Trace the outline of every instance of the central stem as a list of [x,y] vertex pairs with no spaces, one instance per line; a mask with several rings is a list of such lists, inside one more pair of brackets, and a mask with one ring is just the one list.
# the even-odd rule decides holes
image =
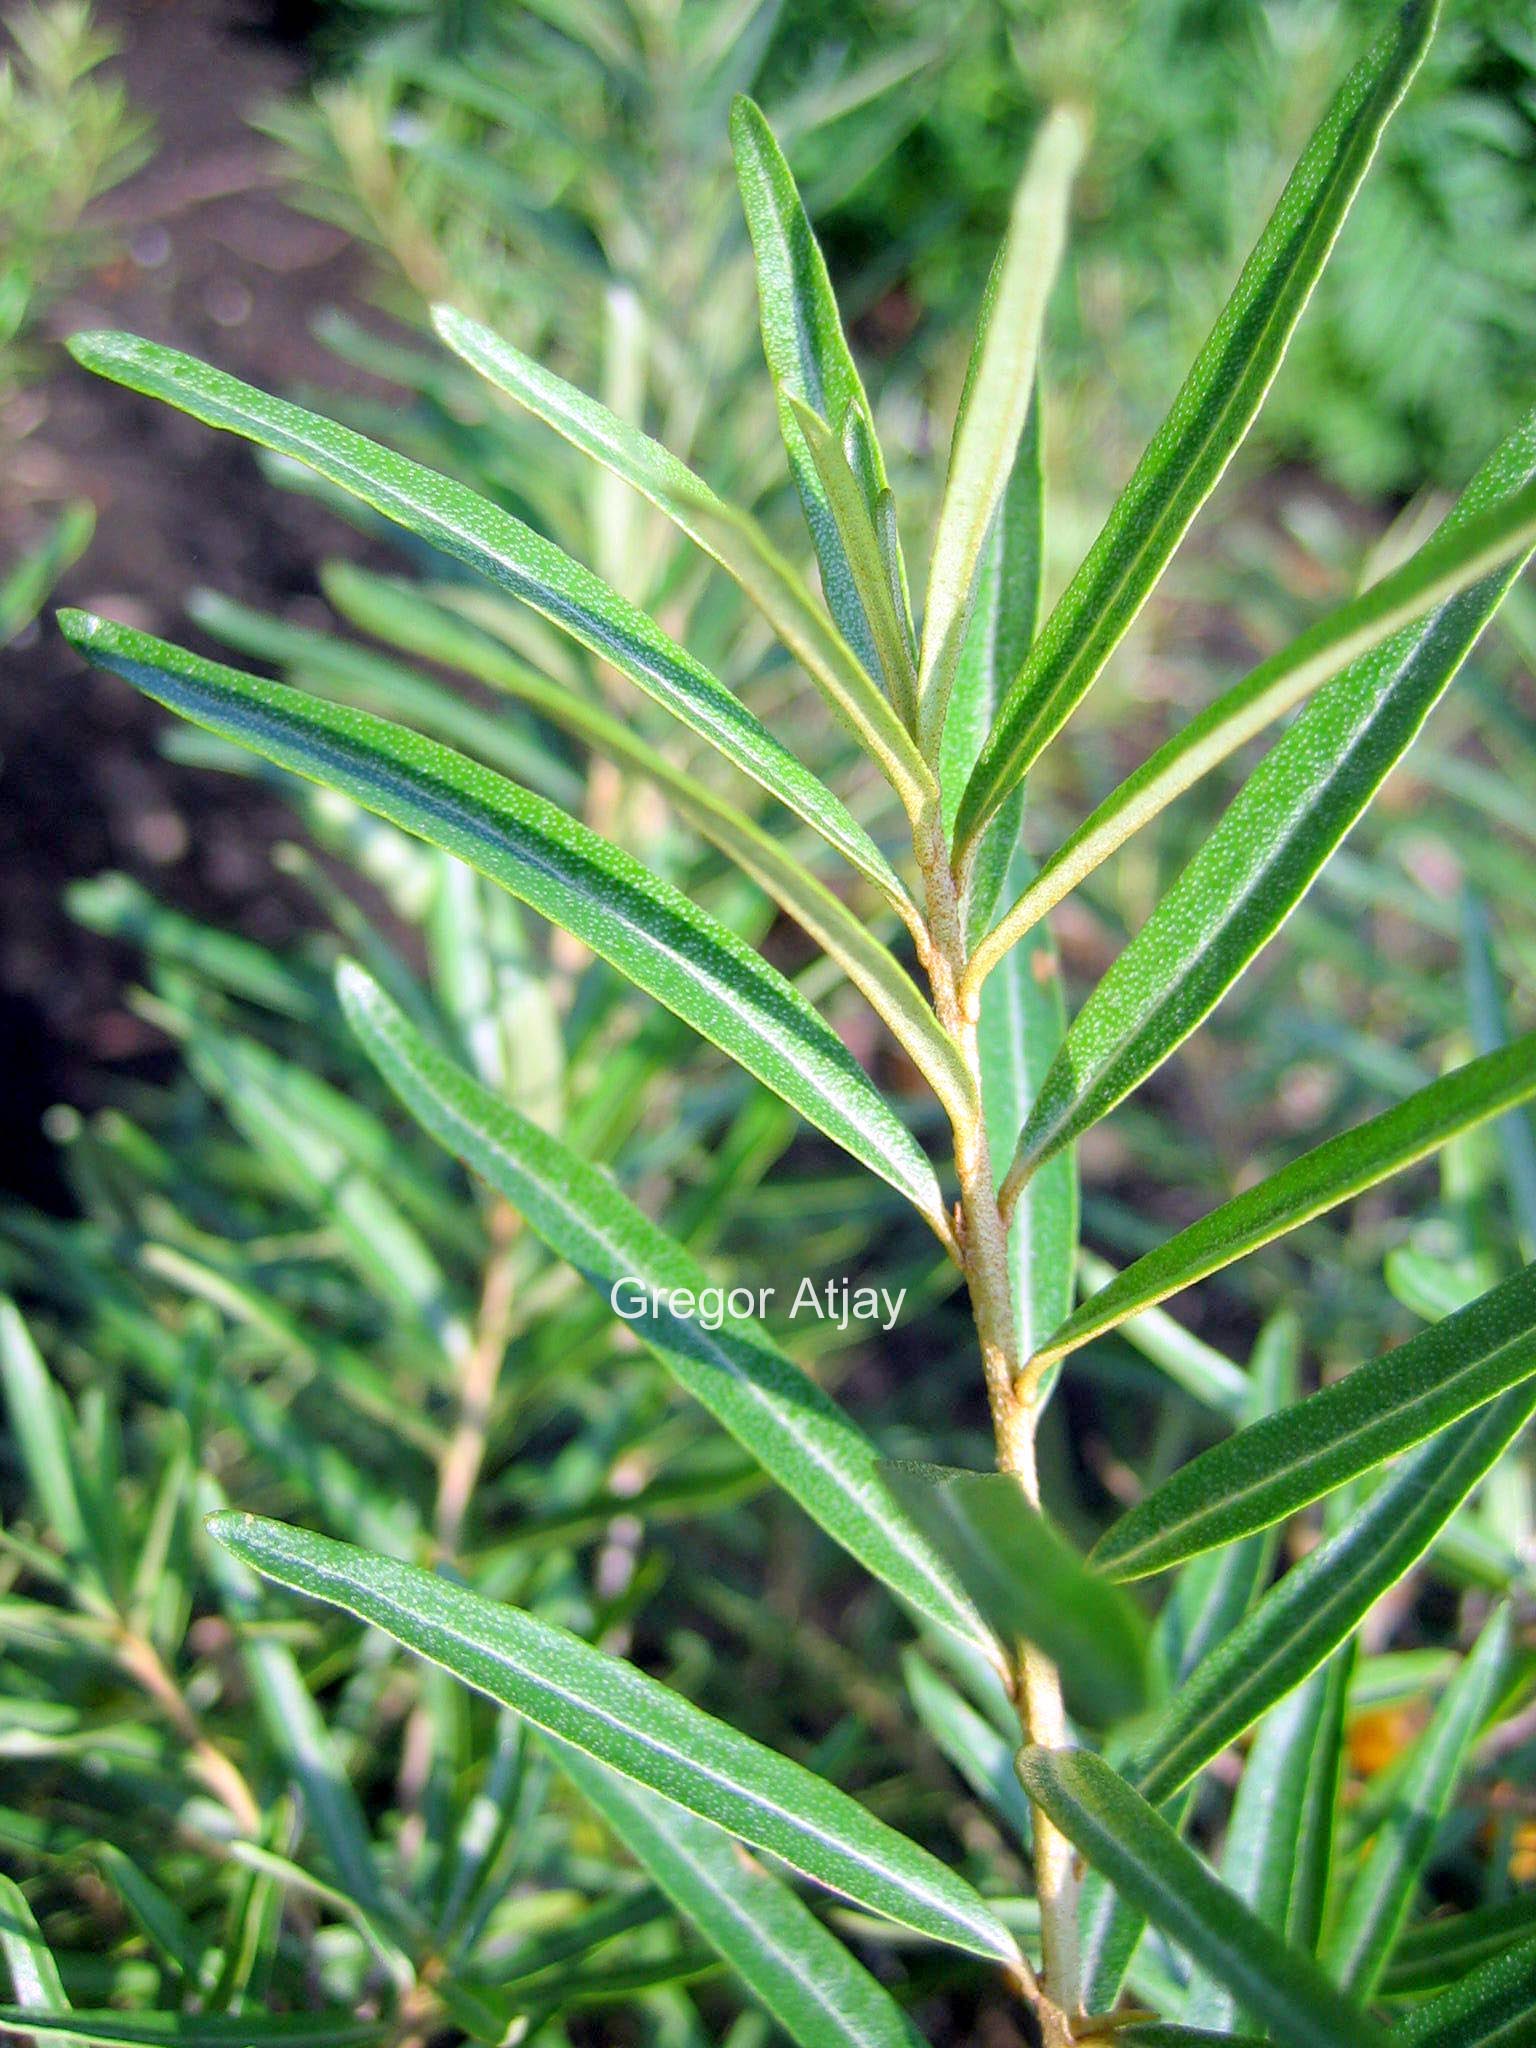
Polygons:
[[[936,822],[923,865],[930,938],[929,969],[937,1015],[960,1049],[972,1081],[975,1107],[970,1119],[954,1124],[955,1157],[961,1197],[961,1250],[983,1364],[1000,1470],[1016,1476],[1032,1507],[1040,1507],[1035,1448],[1038,1388],[1021,1380],[1008,1251],[1008,1227],[999,1206],[985,1124],[976,1016],[962,995],[967,961],[963,906]],[[1072,1846],[1037,1806],[1033,1810],[1035,1879],[1040,1906],[1044,1989],[1054,2009],[1041,2014],[1051,2048],[1071,2040],[1069,2021],[1083,2011],[1079,1949],[1079,1883]],[[1013,1690],[1025,1740],[1055,1750],[1069,1745],[1059,1673],[1053,1661],[1022,1640],[1011,1651]]]

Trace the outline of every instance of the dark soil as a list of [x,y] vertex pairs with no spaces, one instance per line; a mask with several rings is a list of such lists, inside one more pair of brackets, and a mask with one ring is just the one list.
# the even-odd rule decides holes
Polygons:
[[[123,1070],[164,1059],[163,1042],[123,1004],[135,958],[71,923],[61,903],[68,881],[114,867],[137,875],[183,909],[273,942],[292,934],[302,913],[276,879],[266,854],[292,817],[257,785],[166,763],[156,745],[167,722],[123,683],[88,672],[51,625],[50,612],[0,659],[0,1058],[7,1078],[0,1118],[0,1186],[45,1202],[58,1193],[39,1120],[50,1102],[97,1103]],[[134,99],[158,124],[156,157],[102,209],[121,229],[122,253],[49,317],[51,337],[89,326],[124,327],[167,341],[277,390],[341,381],[341,366],[311,335],[315,314],[354,290],[361,266],[342,235],[286,204],[268,146],[245,119],[263,101],[303,87],[302,11],[215,0],[102,0],[97,12],[124,39],[120,68]],[[8,457],[0,487],[0,567],[54,502],[83,494],[98,507],[96,540],[57,593],[57,601],[82,605],[193,645],[205,644],[183,613],[188,592],[204,584],[256,605],[281,605],[313,590],[312,567],[337,531],[319,507],[263,482],[245,445],[75,369],[59,351],[57,372],[26,399],[36,424]]]

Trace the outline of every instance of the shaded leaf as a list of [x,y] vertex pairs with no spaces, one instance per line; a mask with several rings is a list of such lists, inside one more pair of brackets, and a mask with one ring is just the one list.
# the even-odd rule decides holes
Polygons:
[[1027,1499],[1021,1482],[1011,1474],[972,1472],[924,1464],[891,1462],[881,1469],[896,1500],[952,1565],[963,1588],[1002,1641],[1035,1643],[1061,1668],[1068,1696],[1078,1710],[1101,1725],[1138,1711],[1147,1702],[1149,1679],[1148,1633],[1137,1608],[1087,1568],[1080,1556]]

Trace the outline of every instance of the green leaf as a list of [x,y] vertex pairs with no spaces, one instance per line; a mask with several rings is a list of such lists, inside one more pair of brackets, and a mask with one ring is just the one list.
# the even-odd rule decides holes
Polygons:
[[665,1894],[738,1975],[755,1998],[801,2048],[920,2048],[920,2037],[890,1995],[782,1881],[772,1876],[727,1835],[567,1744],[552,1744],[557,1762]]
[[1047,860],[978,947],[967,978],[979,986],[1011,946],[1118,849],[1194,783],[1352,663],[1424,613],[1461,592],[1536,540],[1536,483],[1454,527],[1442,526],[1407,563],[1315,624],[1200,711],[1123,781]]
[[319,781],[465,861],[583,941],[899,1189],[946,1235],[942,1198],[931,1166],[829,1028],[793,988],[745,944],[626,854],[538,797],[440,745],[376,717],[231,670],[124,627],[80,613],[64,613],[60,625],[83,653],[182,715],[311,780]]
[[1391,2040],[1403,2048],[1529,2048],[1536,2039],[1536,1940],[1530,1940],[1483,1963],[1440,1996],[1418,2007],[1393,2028]]
[[918,676],[918,735],[926,759],[938,759],[952,689],[978,591],[983,556],[1012,471],[1034,391],[1047,305],[1065,245],[1071,187],[1087,141],[1083,118],[1073,110],[1058,108],[1045,116],[1015,195],[1007,233],[987,287],[952,442],[945,488],[935,533],[925,604]]
[[393,2022],[357,2020],[349,2011],[301,2015],[197,2014],[75,2010],[65,2016],[0,2004],[0,2028],[13,2029],[52,2041],[61,2036],[107,2048],[220,2048],[356,2048],[356,2044],[388,2041],[398,2030]]
[[1268,2048],[1260,2037],[1243,2036],[1173,2023],[1153,2022],[1117,2029],[1114,2039],[1117,2048],[1123,2043],[1125,2048]]
[[[72,2011],[53,1955],[45,1942],[35,1917],[20,1887],[8,1876],[0,1872],[0,1956],[4,1962],[14,1997],[30,2017],[52,2016],[61,2020]],[[60,2032],[66,2044],[77,2042],[81,2037],[61,2024]]]
[[[1047,928],[1042,924],[1010,956],[982,991],[976,1041],[989,1153],[1000,1183],[1043,1079],[1061,1043],[1067,1025],[1059,959]],[[1078,1246],[1078,1178],[1075,1157],[1066,1149],[1051,1160],[1023,1187],[1008,1219],[1008,1256],[1019,1357],[1031,1358],[1045,1333],[1058,1328],[1071,1305]]]
[[945,1678],[914,1648],[902,1653],[902,1673],[917,1717],[946,1758],[977,1794],[1008,1825],[1016,1841],[1027,1846],[1032,1834],[1031,1812],[1014,1768],[1017,1725],[1011,1743]]
[[[1237,1423],[1249,1417],[1252,1392],[1247,1373],[1223,1352],[1192,1333],[1161,1308],[1150,1308],[1128,1318],[1121,1327],[1121,1336],[1196,1401]],[[1078,1271],[1086,1287],[1104,1290],[1117,1278],[1115,1267],[1085,1250],[1078,1255]],[[1036,1175],[1031,1175],[1016,1197],[1021,1206]],[[1054,1160],[1036,1172],[1049,1172]]]
[[[1041,397],[1037,387],[979,565],[973,602],[951,692],[940,753],[943,830],[949,845],[960,798],[1009,681],[1024,659],[1038,627],[1043,585],[1045,521]],[[974,864],[967,907],[968,931],[972,939],[986,930],[1016,851],[1025,797],[1021,786],[1003,805],[987,831]]]
[[88,1547],[86,1525],[75,1483],[76,1456],[72,1454],[69,1422],[61,1394],[50,1377],[17,1307],[0,1297],[0,1375],[16,1446],[36,1502],[53,1536],[68,1557],[83,1557]]
[[1091,1554],[1094,1567],[1117,1579],[1138,1578],[1263,1528],[1438,1431],[1536,1374],[1536,1267],[1535,1263],[1449,1318],[1361,1366],[1299,1404],[1253,1424],[1190,1461],[1110,1527]]
[[1536,1095],[1536,1032],[1473,1060],[1360,1126],[1320,1145],[1146,1254],[1082,1304],[1040,1348],[1039,1357],[1048,1362],[1115,1327],[1126,1317],[1151,1306],[1421,1160],[1458,1135]]
[[1218,1881],[1203,1862],[1106,1762],[1086,1751],[1056,1752],[1032,1746],[1021,1752],[1020,1771],[1029,1794],[1091,1865],[1102,1870],[1171,1940],[1212,1976],[1231,1988],[1242,2007],[1253,2012],[1281,2048],[1382,2048],[1386,2036],[1365,2013],[1345,1999],[1310,1957],[1282,1942],[1233,1894]]
[[[434,311],[434,323],[443,341],[490,382],[642,494],[730,575],[758,608],[835,711],[913,808],[932,794],[932,779],[907,731],[854,652],[827,619],[794,569],[781,557],[755,519],[721,501],[710,487],[661,444],[461,313],[443,307]],[[894,621],[889,593],[884,594],[884,612]]]
[[334,603],[364,626],[429,659],[456,666],[525,702],[600,754],[649,779],[690,823],[779,903],[844,971],[903,1046],[957,1122],[974,1113],[973,1083],[956,1046],[938,1024],[930,1004],[868,924],[757,824],[603,708],[552,683],[483,632],[405,586],[337,565],[323,579]]
[[964,848],[1048,744],[1104,667],[1256,416],[1389,118],[1424,53],[1436,18],[1432,0],[1413,0],[1345,80],[1299,160],[1218,321],[1101,533],[1057,605],[1018,676],[966,790],[956,827],[957,847]]
[[758,1322],[731,1314],[710,1330],[701,1312],[679,1313],[676,1297],[687,1293],[697,1304],[712,1283],[704,1268],[629,1202],[609,1178],[475,1082],[426,1043],[384,992],[358,968],[344,965],[337,977],[342,1006],[365,1050],[409,1110],[440,1143],[505,1196],[555,1254],[569,1262],[610,1305],[625,1282],[638,1283],[639,1300],[622,1294],[625,1321],[683,1385],[837,1543],[923,1615],[998,1659],[988,1631],[924,1536],[893,1511],[875,1449],[841,1408],[777,1349]]
[[1349,1636],[1377,1599],[1402,1579],[1536,1412],[1536,1386],[1528,1380],[1420,1446],[1397,1464],[1345,1526],[1317,1546],[1268,1593],[1237,1628],[1202,1661],[1146,1733],[1132,1775],[1143,1795],[1154,1802],[1168,1798],[1297,1685]]
[[[872,511],[843,443],[811,408],[789,393],[783,399],[804,441],[845,554],[854,587],[875,644],[880,667],[898,714],[908,726],[916,721],[916,673],[904,598],[892,579]],[[863,417],[855,411],[849,418],[856,421]]]
[[[1238,1785],[1221,1860],[1221,1878],[1264,1924],[1303,1953],[1315,1952],[1330,1864],[1343,1758],[1343,1715],[1351,1659],[1342,1650],[1267,1714],[1249,1750]],[[1181,2015],[1192,2026],[1233,2029],[1240,2023],[1239,2004],[1230,1990],[1207,1975],[1196,1974]]]
[[846,437],[851,413],[867,430],[851,438],[864,463],[859,482],[872,521],[887,483],[867,398],[847,344],[825,264],[789,168],[759,108],[743,95],[733,102],[730,127],[738,181],[755,258],[764,353],[778,393],[781,431],[818,559],[827,604],[842,633],[871,674],[884,681],[872,631],[825,491],[788,401],[793,398],[810,408],[839,439]]
[[84,367],[294,459],[519,598],[640,687],[819,832],[882,889],[901,897],[901,885],[878,849],[843,806],[736,698],[645,615],[550,543],[476,493],[326,419],[271,396],[190,357],[130,335],[104,333],[73,336],[69,347]]
[[1383,1995],[1390,1996],[1441,1990],[1492,1958],[1536,1938],[1536,1893],[1526,1890],[1490,1905],[1455,1914],[1439,1914],[1406,1929],[1395,1945],[1380,1985]]
[[1076,1710],[1101,1726],[1138,1711],[1148,1702],[1149,1636],[1139,1611],[1105,1581],[1090,1572],[1078,1554],[1027,1499],[1021,1482],[1011,1474],[973,1472],[924,1464],[892,1462],[881,1468],[896,1500],[951,1564],[970,1599],[1003,1642],[1027,1641],[1038,1646],[1060,1666],[1069,1697]]
[[286,1586],[353,1614],[550,1733],[870,1909],[973,1953],[1010,1962],[1018,1954],[1013,1939],[967,1883],[832,1785],[722,1723],[628,1664],[517,1608],[497,1604],[448,1579],[262,1518],[228,1512],[210,1518],[210,1532],[245,1564]]
[[[1486,906],[1470,889],[1463,896],[1463,974],[1474,1041],[1480,1051],[1490,1054],[1508,1045],[1508,1027],[1494,957]],[[1504,1177],[1524,1257],[1536,1259],[1536,1135],[1528,1111],[1513,1105],[1499,1120],[1497,1134],[1504,1167]]]
[[1394,1787],[1394,1799],[1347,1894],[1322,1954],[1332,1975],[1361,1998],[1372,1998],[1412,1903],[1422,1870],[1453,1797],[1473,1743],[1497,1701],[1513,1640],[1510,1608],[1498,1608],[1438,1704],[1430,1722],[1409,1753]]
[[[1317,694],[1256,769],[1203,846],[1094,990],[1073,1025],[1024,1134],[1014,1174],[1021,1175],[1094,1123],[1141,1082],[1192,1032],[1285,921],[1412,741],[1519,571],[1518,559],[1460,594],[1352,665]],[[1446,521],[1446,531],[1528,483],[1536,469],[1535,414],[1490,457]]]

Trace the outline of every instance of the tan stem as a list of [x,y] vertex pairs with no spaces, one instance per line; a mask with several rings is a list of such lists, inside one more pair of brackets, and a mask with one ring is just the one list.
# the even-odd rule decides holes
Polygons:
[[162,1712],[187,1747],[192,1770],[204,1785],[232,1814],[244,1835],[256,1841],[262,1835],[261,1809],[240,1770],[207,1736],[177,1683],[152,1644],[142,1636],[126,1629],[118,1640],[117,1651],[120,1664]]
[[[977,1108],[971,1120],[954,1126],[955,1158],[961,1193],[961,1251],[981,1352],[1000,1470],[1016,1475],[1032,1505],[1039,1506],[1035,1443],[1038,1408],[1035,1388],[1021,1381],[1008,1254],[1008,1226],[999,1207],[983,1114],[975,1005],[965,1000],[966,947],[962,896],[946,856],[937,821],[930,821],[927,845],[918,849],[925,882],[931,942],[930,973],[938,1018],[960,1046],[974,1084]],[[1082,2011],[1079,1939],[1079,1881],[1072,1846],[1038,1807],[1033,1810],[1035,1880],[1040,1904],[1043,1966],[1039,2015],[1049,2048],[1071,2042],[1073,2021]],[[1023,1641],[1013,1648],[1014,1693],[1025,1741],[1052,1748],[1066,1748],[1069,1734],[1056,1664]]]

